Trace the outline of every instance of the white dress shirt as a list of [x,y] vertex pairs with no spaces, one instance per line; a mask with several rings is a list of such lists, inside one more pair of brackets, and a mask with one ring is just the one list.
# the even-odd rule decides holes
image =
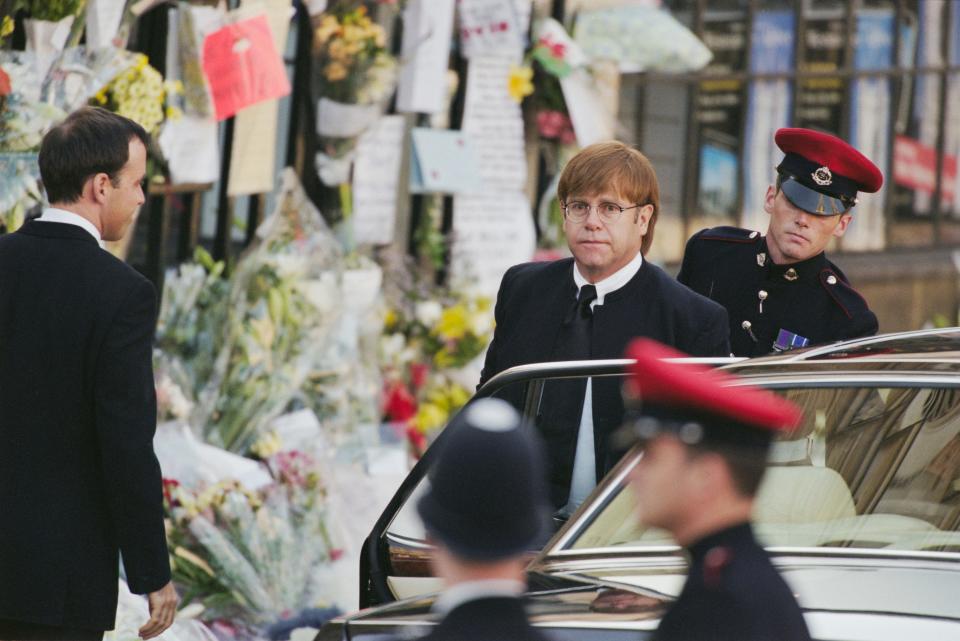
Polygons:
[[488,579],[459,583],[443,590],[433,604],[432,610],[444,616],[460,605],[467,602],[482,598],[493,597],[519,597],[526,589],[524,582],[505,579]]
[[[592,379],[587,378],[585,394],[577,441],[568,502],[561,510],[562,516],[570,516],[586,498],[596,485],[596,466],[592,404]],[[638,273],[643,261],[642,254],[638,253],[634,259],[612,275],[594,284],[597,291],[597,297],[591,304],[591,310],[602,304],[606,295],[623,287]],[[577,298],[581,288],[589,283],[574,263],[573,274],[577,290]]]
[[49,207],[44,209],[41,216],[35,220],[42,222],[49,222],[69,224],[80,227],[87,231],[97,242],[101,248],[105,248],[100,232],[95,225],[85,218],[77,214],[61,209]]

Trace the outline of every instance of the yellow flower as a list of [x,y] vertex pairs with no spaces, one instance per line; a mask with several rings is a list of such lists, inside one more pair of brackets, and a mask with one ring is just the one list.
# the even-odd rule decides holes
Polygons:
[[457,340],[463,337],[469,329],[469,317],[466,309],[462,305],[458,304],[451,307],[444,309],[438,322],[433,331],[433,333],[447,340]]
[[336,17],[332,15],[325,15],[315,33],[316,42],[322,45],[322,44],[326,43],[331,37],[340,31],[340,25]]
[[0,23],[0,39],[9,35],[14,31],[15,27],[15,23],[13,19],[8,14],[3,17],[2,23]]
[[344,65],[337,61],[333,61],[326,66],[324,70],[325,77],[331,82],[336,82],[347,77],[348,71]]
[[511,65],[510,72],[508,78],[508,93],[518,103],[522,102],[523,98],[533,93],[534,87],[532,82],[533,72],[532,67]]
[[262,459],[266,459],[280,451],[282,447],[282,441],[278,433],[273,430],[261,436],[250,448],[250,451]]
[[455,411],[465,405],[470,398],[470,393],[464,388],[456,384],[451,384],[448,391],[448,402],[451,411]]
[[179,119],[183,116],[183,112],[179,107],[171,106],[166,109],[165,115],[167,119],[175,120]]
[[336,61],[343,62],[349,53],[347,49],[347,46],[343,40],[336,40],[331,42],[328,51],[329,56]]
[[384,316],[384,323],[385,329],[391,329],[398,323],[399,319],[397,312],[393,309],[387,309]]
[[447,420],[448,414],[443,408],[435,404],[428,402],[421,404],[416,414],[412,420],[412,425],[420,432],[425,434],[429,432],[434,431],[442,427]]

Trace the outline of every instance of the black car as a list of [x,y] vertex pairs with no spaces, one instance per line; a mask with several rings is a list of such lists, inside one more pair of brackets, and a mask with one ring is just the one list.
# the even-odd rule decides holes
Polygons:
[[[960,328],[886,335],[768,357],[718,364],[745,382],[771,389],[803,407],[805,422],[789,439],[775,442],[754,514],[755,530],[798,599],[814,639],[960,641]],[[637,525],[626,475],[643,454],[636,448],[627,453],[539,553],[531,551],[526,601],[532,621],[554,639],[638,640],[649,636],[685,579],[686,557],[664,532]],[[435,621],[430,594],[440,587],[428,568],[430,551],[413,505],[426,483],[429,450],[400,488],[366,542],[361,565],[361,605],[375,607],[336,619],[318,634],[322,641],[395,633],[407,639]],[[545,386],[559,378],[575,376],[622,377],[628,360],[529,365],[501,373],[482,388],[476,396],[508,396],[534,416]]]

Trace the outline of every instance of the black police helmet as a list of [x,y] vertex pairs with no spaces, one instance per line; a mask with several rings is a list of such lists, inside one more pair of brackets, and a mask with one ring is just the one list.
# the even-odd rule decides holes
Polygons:
[[542,448],[539,439],[508,403],[498,399],[480,399],[468,405],[449,424],[438,447],[437,458],[429,473],[430,487],[418,504],[418,510],[429,534],[458,557],[471,561],[492,561],[508,558],[536,548],[548,532],[549,513]]

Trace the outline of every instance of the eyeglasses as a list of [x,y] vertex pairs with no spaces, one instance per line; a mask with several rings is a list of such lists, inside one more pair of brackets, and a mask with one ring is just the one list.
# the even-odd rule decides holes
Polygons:
[[589,204],[581,201],[574,201],[562,205],[565,216],[573,222],[582,222],[588,218],[591,210],[595,208],[600,218],[605,222],[612,222],[617,220],[624,211],[645,206],[640,204],[629,207],[622,207],[616,203],[606,202],[602,202],[595,206]]

